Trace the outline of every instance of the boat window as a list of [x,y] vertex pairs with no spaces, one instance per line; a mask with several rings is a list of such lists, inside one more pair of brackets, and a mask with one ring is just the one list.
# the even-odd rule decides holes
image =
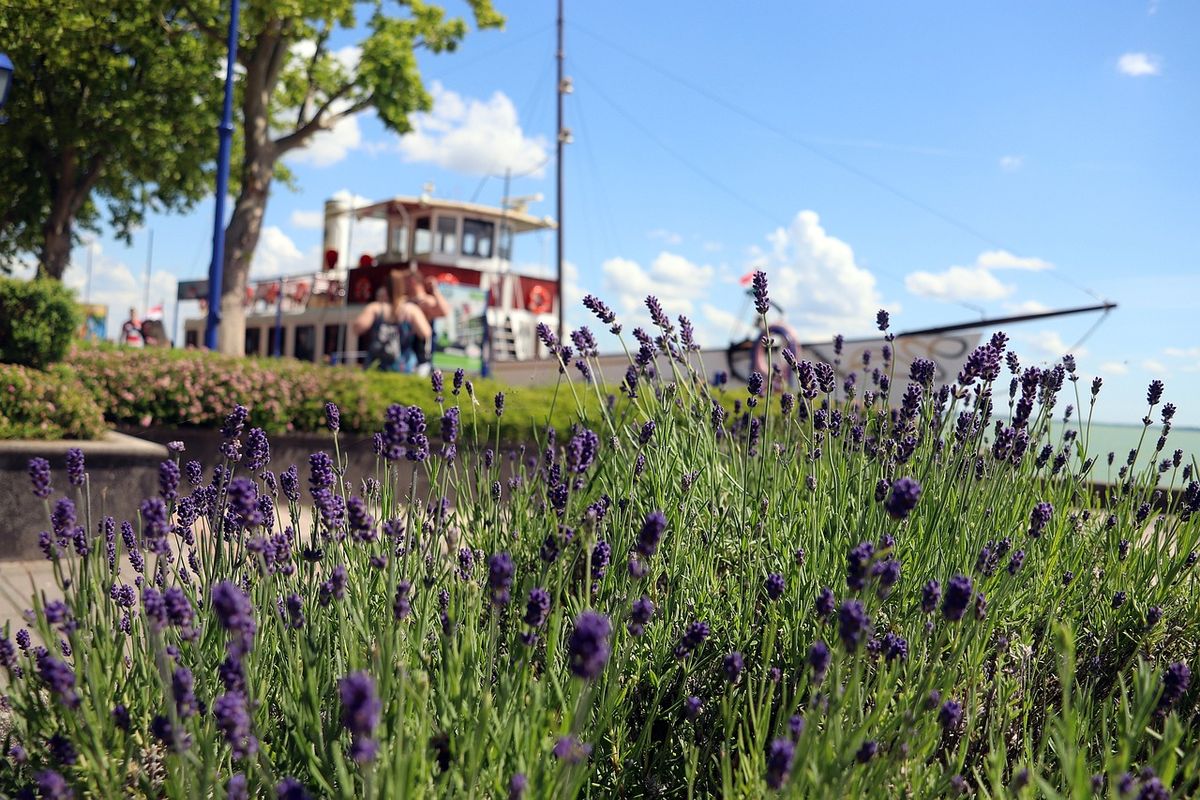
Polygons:
[[498,253],[500,259],[505,260],[510,260],[511,258],[513,233],[512,228],[508,225],[501,225]]
[[315,325],[300,325],[295,328],[293,348],[293,354],[296,359],[307,361],[313,361],[316,353],[315,340]]
[[471,256],[483,258],[490,258],[492,254],[495,224],[484,219],[464,218],[463,223],[463,231],[462,254],[466,256]]
[[437,252],[452,255],[457,254],[457,239],[458,217],[438,215],[437,220]]
[[416,219],[414,225],[415,230],[414,255],[425,255],[431,253],[433,243],[430,217],[421,217]]
[[338,350],[339,340],[339,329],[343,326],[335,325],[324,325],[324,337],[322,351],[324,358],[327,362],[332,362]]
[[244,354],[248,356],[258,356],[261,351],[261,329],[257,327],[250,327],[248,326],[245,331],[245,341]]
[[268,355],[273,357],[285,355],[286,347],[287,328],[282,326],[273,326],[270,327]]
[[407,225],[402,222],[393,226],[391,230],[391,239],[388,248],[389,252],[399,254],[402,260],[407,260],[408,256],[408,239],[409,233]]

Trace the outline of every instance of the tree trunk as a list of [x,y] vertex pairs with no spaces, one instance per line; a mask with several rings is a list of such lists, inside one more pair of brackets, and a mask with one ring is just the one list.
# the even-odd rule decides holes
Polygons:
[[[273,170],[273,159],[270,164],[244,165],[242,190],[238,197],[225,234],[221,307],[221,322],[218,332],[218,351],[228,355],[243,355],[245,336],[245,295],[252,258],[259,239],[267,203]],[[252,179],[252,174],[260,177]]]
[[72,240],[72,219],[70,215],[59,215],[56,210],[47,220],[43,227],[43,242],[37,270],[38,277],[48,277],[60,281],[69,265]]

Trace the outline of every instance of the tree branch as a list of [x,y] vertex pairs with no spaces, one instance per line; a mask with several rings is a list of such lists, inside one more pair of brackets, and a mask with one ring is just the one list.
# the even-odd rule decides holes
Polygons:
[[327,24],[324,29],[317,37],[313,56],[309,63],[306,71],[307,85],[305,96],[298,110],[296,125],[297,129],[305,124],[308,107],[314,96],[315,92],[314,74],[318,60],[324,53],[326,44],[331,33],[331,29]]
[[[354,83],[345,83],[338,90],[331,94],[316,112],[311,119],[288,134],[275,140],[274,144],[280,154],[303,144],[307,139],[320,130],[331,128],[335,122],[351,113],[349,109],[326,118],[326,113],[335,102],[347,94],[353,87]],[[362,100],[350,108],[361,110]]]
[[181,6],[190,19],[193,26],[208,37],[218,42],[224,42],[226,39],[226,34],[222,32],[219,28],[201,21],[198,15],[190,3],[185,1],[181,2]]

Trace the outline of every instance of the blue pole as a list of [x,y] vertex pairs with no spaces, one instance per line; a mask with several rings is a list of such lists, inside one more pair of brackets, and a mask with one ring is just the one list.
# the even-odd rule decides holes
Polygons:
[[219,145],[212,258],[210,263],[208,287],[208,309],[205,334],[205,347],[210,350],[217,349],[217,335],[221,317],[221,305],[225,235],[225,203],[228,185],[231,142],[233,130],[232,113],[234,72],[237,59],[237,39],[239,15],[239,0],[230,0],[230,16],[227,45],[227,67],[222,121],[218,127]]

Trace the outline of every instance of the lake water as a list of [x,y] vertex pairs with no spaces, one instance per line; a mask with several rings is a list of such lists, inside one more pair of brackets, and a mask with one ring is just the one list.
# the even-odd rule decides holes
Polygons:
[[[1098,459],[1090,475],[1093,480],[1104,482],[1116,482],[1118,468],[1124,464],[1130,450],[1137,448],[1143,433],[1143,425],[1106,424],[1093,422],[1090,427],[1079,433],[1080,440],[1086,433],[1088,451]],[[1172,455],[1177,448],[1183,450],[1185,464],[1190,463],[1193,457],[1200,461],[1200,428],[1185,428],[1175,427],[1171,431],[1159,460]],[[1155,424],[1146,429],[1137,464],[1139,470],[1151,458],[1161,431],[1161,425]],[[1062,434],[1063,424],[1057,421],[1053,426],[1056,437]],[[1114,463],[1111,468],[1106,464],[1109,451],[1115,453]],[[1161,478],[1160,483],[1167,484],[1172,479],[1169,471]],[[1072,419],[1071,428],[1078,430],[1078,422]],[[1180,480],[1177,475],[1176,480],[1177,486]]]

